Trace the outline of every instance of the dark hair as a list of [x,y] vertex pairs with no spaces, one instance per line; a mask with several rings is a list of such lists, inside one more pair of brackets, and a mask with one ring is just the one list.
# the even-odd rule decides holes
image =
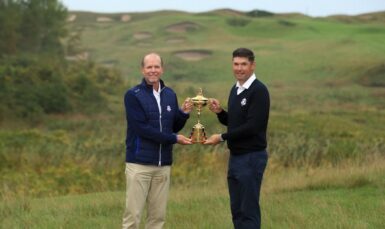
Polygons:
[[250,49],[244,48],[239,48],[235,50],[234,50],[232,54],[233,59],[235,57],[242,57],[249,58],[247,59],[251,62],[254,62],[255,58],[254,54]]

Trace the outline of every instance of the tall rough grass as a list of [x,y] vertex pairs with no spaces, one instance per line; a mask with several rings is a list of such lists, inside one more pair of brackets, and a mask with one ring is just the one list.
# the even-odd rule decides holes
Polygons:
[[[38,197],[120,190],[124,189],[124,172],[125,148],[124,143],[125,131],[123,119],[106,116],[90,118],[81,117],[61,120],[57,116],[43,127],[36,127],[32,129],[16,129],[0,131],[0,146],[1,184],[0,191],[2,196],[34,196]],[[383,134],[376,134],[357,131],[355,126],[346,126],[342,128],[327,129],[329,123],[324,120],[306,116],[295,116],[283,117],[272,114],[269,134],[269,143],[270,165],[275,169],[293,167],[300,167],[313,168],[327,166],[337,166],[343,163],[363,164],[376,158],[384,158],[385,146]],[[226,144],[220,144],[214,147],[201,145],[185,146],[176,145],[174,149],[173,183],[189,185],[198,183],[204,185],[213,182],[222,172],[226,170],[228,155]],[[219,126],[214,118],[205,122],[208,132],[216,131],[220,132],[225,130]],[[191,117],[188,126],[197,121]],[[182,132],[186,135],[190,134],[187,127]],[[331,115],[327,120],[335,121]],[[286,124],[289,119],[290,125]]]

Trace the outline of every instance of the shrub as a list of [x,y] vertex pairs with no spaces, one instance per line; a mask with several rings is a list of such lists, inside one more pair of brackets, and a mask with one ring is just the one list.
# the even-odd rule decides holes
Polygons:
[[106,100],[103,95],[116,93],[117,88],[119,93],[122,86],[120,75],[116,70],[110,69],[106,69],[91,63],[85,64],[76,64],[64,65],[60,60],[54,59],[50,60],[45,58],[35,56],[4,59],[0,63],[0,100],[3,101],[0,107],[0,120],[3,121],[10,118],[15,119],[26,119],[34,122],[45,114],[66,113],[73,111],[79,113],[85,112],[89,113],[93,111],[98,107],[106,105]]
[[269,11],[257,10],[253,10],[245,14],[248,16],[253,17],[265,17],[274,16],[274,13],[268,12]]

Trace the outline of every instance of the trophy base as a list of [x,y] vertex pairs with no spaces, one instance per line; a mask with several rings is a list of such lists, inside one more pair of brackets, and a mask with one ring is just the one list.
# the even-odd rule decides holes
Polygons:
[[204,129],[204,126],[199,123],[195,125],[194,126],[191,133],[190,138],[194,144],[197,143],[203,144],[203,142],[207,139],[206,136]]

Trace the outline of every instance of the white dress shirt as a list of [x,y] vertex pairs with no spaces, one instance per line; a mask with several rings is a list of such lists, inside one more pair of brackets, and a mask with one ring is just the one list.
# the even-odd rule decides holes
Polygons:
[[238,80],[236,84],[237,90],[237,95],[238,95],[246,89],[248,89],[253,82],[256,78],[255,73],[253,73],[243,85],[240,85],[239,81]]
[[161,86],[159,82],[159,87],[157,92],[154,88],[153,91],[153,95],[155,96],[158,106],[160,115],[162,113],[160,101],[161,97],[160,99],[160,94]]

